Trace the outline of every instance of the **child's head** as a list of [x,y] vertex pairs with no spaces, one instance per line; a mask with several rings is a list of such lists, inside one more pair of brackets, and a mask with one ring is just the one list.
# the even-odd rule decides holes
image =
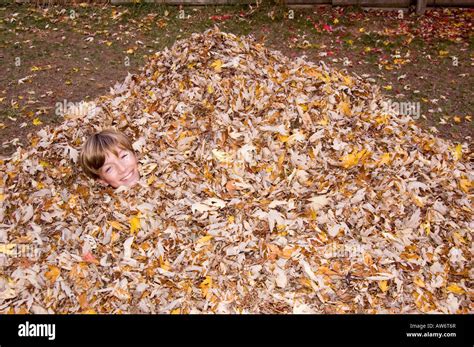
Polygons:
[[103,184],[109,184],[115,188],[122,186],[133,186],[139,179],[137,160],[130,141],[125,135],[114,130],[108,129],[92,135],[85,143],[81,152],[80,159],[81,166],[86,174],[90,177],[98,180]]

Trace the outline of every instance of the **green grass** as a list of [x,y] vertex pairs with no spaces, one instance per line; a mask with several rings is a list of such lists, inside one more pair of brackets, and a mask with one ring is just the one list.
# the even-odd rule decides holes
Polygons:
[[468,41],[469,46],[469,50],[471,50],[471,52],[474,48],[474,34],[470,34],[472,35],[469,35],[469,43]]
[[21,117],[21,113],[18,109],[14,109],[10,107],[9,108],[0,110],[0,122],[12,121],[9,118],[9,117],[19,119],[17,118]]
[[421,39],[422,38],[416,37],[411,41],[411,45],[416,48],[423,49],[425,46],[425,42]]
[[437,39],[435,46],[437,50],[448,50],[448,51],[456,44],[451,41],[446,39],[439,39],[438,41]]
[[383,43],[386,39],[386,37],[382,35],[375,33],[366,33],[361,36],[359,42],[366,46],[379,48],[386,47]]

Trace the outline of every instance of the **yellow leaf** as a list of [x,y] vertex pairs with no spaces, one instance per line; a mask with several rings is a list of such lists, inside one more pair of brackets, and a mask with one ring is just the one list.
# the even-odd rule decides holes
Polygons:
[[339,21],[336,17],[333,21],[334,24],[338,24],[339,22]]
[[208,297],[207,296],[209,290],[212,286],[212,279],[210,276],[206,276],[206,277],[202,283],[200,285],[201,290],[204,297]]
[[369,152],[366,150],[368,149],[364,149],[358,152],[355,150],[350,154],[348,154],[342,157],[341,161],[344,168],[350,168],[354,166],[358,165],[359,161],[364,158],[368,156]]
[[385,280],[383,280],[378,282],[379,287],[382,291],[383,292],[385,293],[389,289],[388,286],[388,282]]
[[228,223],[234,223],[235,219],[235,217],[233,216],[228,216],[227,221],[228,219]]
[[5,195],[0,193],[0,202],[4,201],[5,197]]
[[36,66],[32,66],[34,67],[30,67],[32,68],[30,69],[32,72],[39,71],[42,69]]
[[279,141],[283,142],[281,143],[286,143],[288,141],[289,137],[290,136],[286,136],[284,135],[278,134],[277,136]]
[[115,243],[120,237],[121,236],[117,233],[113,231],[111,237],[111,244]]
[[223,64],[221,60],[219,59],[217,60],[216,60],[211,64],[211,68],[212,66],[216,72],[221,72],[222,69],[221,68]]
[[296,251],[298,249],[295,247],[285,246],[285,247],[282,251],[282,257],[286,259],[289,259],[291,257],[292,253]]
[[281,171],[281,168],[285,159],[285,154],[284,152],[279,156],[278,161],[278,167]]
[[83,311],[82,314],[97,314],[97,312],[93,309],[90,309]]
[[302,109],[305,113],[308,109],[308,108],[307,104],[299,104],[299,105]]
[[181,309],[179,308],[173,310],[172,309],[171,314],[180,314],[181,313]]
[[453,118],[456,123],[460,123],[461,121],[461,117],[457,116],[453,116],[455,117]]
[[156,180],[156,176],[154,175],[150,176],[147,180],[147,184],[150,185]]
[[417,286],[424,288],[425,287],[425,283],[424,282],[421,278],[417,277],[415,277],[414,282]]
[[52,283],[53,283],[56,281],[60,274],[60,270],[58,267],[54,266],[49,266],[49,271],[45,273],[45,277]]
[[320,125],[325,126],[329,123],[329,119],[326,114],[325,116],[324,114],[324,118],[317,122],[316,124]]
[[138,216],[134,216],[129,220],[130,226],[130,233],[134,234],[134,233],[140,229],[140,220]]
[[315,209],[311,208],[310,211],[310,219],[312,220],[316,220],[317,218],[317,211]]
[[377,163],[378,167],[379,166],[390,163],[391,159],[390,153],[384,153],[382,155]]
[[171,266],[168,261],[161,261],[160,259],[160,268],[161,268],[166,271],[169,271],[171,267]]
[[[425,223],[421,223],[420,227],[421,226],[422,229],[423,227],[423,229],[427,235],[429,235],[431,231],[430,224],[430,222],[428,221]],[[419,207],[424,207],[422,206],[416,205]]]
[[129,54],[133,54],[134,52],[135,51],[131,48],[127,50],[126,53]]
[[208,85],[207,90],[209,94],[210,94],[214,93],[214,89],[212,85]]
[[43,167],[49,167],[49,163],[45,161],[40,161],[40,163],[39,164]]
[[415,204],[416,205],[421,208],[425,206],[424,205],[423,199],[416,194],[412,192],[408,193]]
[[110,41],[106,41],[106,45],[109,46],[113,45],[112,44],[112,42]]
[[445,56],[450,52],[445,50],[444,50],[440,50],[439,53],[440,56]]
[[43,124],[39,118],[35,118],[32,123],[33,123],[33,125],[37,126]]
[[108,224],[114,228],[120,231],[122,231],[124,229],[123,225],[116,221],[107,221]]
[[463,294],[465,293],[464,289],[460,287],[456,284],[452,283],[454,284],[449,285],[446,289],[447,289],[447,291],[457,294]]
[[390,85],[386,85],[388,86],[383,86],[384,89],[390,91],[388,90],[392,90],[392,86]]
[[350,116],[352,113],[350,106],[348,102],[342,102],[339,104],[339,108],[345,116]]
[[155,82],[157,79],[160,75],[161,74],[160,71],[159,72],[158,70],[154,72],[154,73],[152,78]]
[[459,184],[460,187],[462,191],[466,192],[464,193],[469,193],[469,191],[473,184],[473,182],[467,179],[460,179]]
[[200,239],[196,242],[200,244],[208,242],[209,240],[213,238],[213,236],[211,235],[207,235],[205,236],[200,238]]
[[385,115],[381,115],[377,117],[376,116],[375,121],[376,121],[378,125],[383,124],[387,124],[388,122],[388,117]]
[[462,157],[462,146],[463,145],[459,144],[455,147],[453,154],[456,161],[460,160]]
[[346,86],[351,87],[352,87],[353,83],[353,80],[348,76],[342,76],[343,81]]
[[362,33],[365,32],[365,28],[360,28],[359,31],[360,32]]
[[182,131],[177,139],[178,142],[187,137],[188,133],[187,131],[183,131],[183,133]]
[[396,64],[402,65],[406,64],[407,60],[402,59],[398,58],[397,58],[393,60],[393,63]]
[[329,74],[325,71],[324,72],[324,76],[320,78],[328,85],[325,86],[329,89],[327,90],[331,90],[329,84],[331,82],[331,78]]
[[454,232],[453,235],[453,237],[459,241],[460,242],[466,244],[466,242],[462,236],[457,232]]
[[364,253],[363,258],[364,262],[367,266],[371,266],[373,264],[373,260],[371,255],[368,253]]

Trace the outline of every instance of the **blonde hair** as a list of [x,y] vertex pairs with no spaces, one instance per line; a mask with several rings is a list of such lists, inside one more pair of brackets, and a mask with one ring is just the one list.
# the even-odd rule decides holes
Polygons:
[[80,156],[80,163],[86,175],[95,179],[100,178],[99,171],[105,163],[106,157],[106,153],[112,153],[118,157],[116,147],[134,152],[130,140],[122,133],[109,128],[93,135],[87,140],[82,149]]

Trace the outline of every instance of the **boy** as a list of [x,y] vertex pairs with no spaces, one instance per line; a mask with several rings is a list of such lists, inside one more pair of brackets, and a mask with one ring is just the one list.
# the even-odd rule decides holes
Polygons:
[[110,185],[114,188],[121,186],[132,186],[137,183],[140,177],[136,157],[130,141],[124,134],[111,129],[107,129],[91,136],[84,145],[80,155],[80,163],[86,175],[97,180],[101,185]]

